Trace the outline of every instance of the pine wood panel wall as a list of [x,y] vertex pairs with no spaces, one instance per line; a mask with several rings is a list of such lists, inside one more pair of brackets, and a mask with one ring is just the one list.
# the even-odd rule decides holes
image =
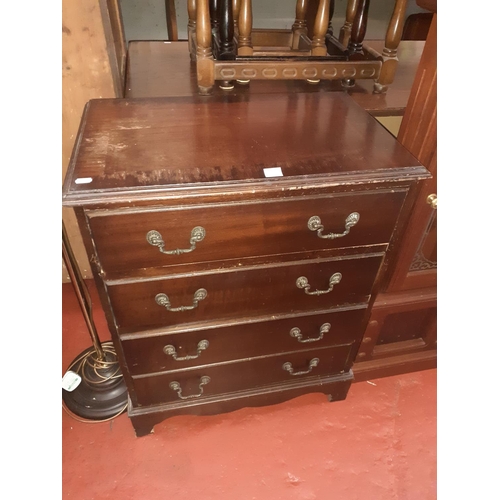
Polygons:
[[[125,46],[121,17],[118,0],[62,0],[62,7],[62,175],[64,179],[85,104],[91,99],[123,97],[123,81]],[[84,278],[92,278],[90,267],[73,212],[69,209],[62,209],[62,218],[68,232],[70,243]],[[62,282],[70,281],[63,263]]]

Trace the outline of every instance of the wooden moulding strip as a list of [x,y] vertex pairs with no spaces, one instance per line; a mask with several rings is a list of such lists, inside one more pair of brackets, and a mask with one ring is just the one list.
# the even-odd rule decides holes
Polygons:
[[323,62],[309,61],[305,62],[293,61],[257,62],[241,61],[214,61],[215,80],[290,80],[313,79],[336,80],[347,78],[354,79],[375,79],[379,76],[382,64],[380,61],[359,61],[355,62],[341,61]]
[[361,362],[355,362],[353,366],[354,378],[354,382],[359,382],[379,378],[429,369],[435,369],[437,366],[437,349],[431,349],[384,358]]

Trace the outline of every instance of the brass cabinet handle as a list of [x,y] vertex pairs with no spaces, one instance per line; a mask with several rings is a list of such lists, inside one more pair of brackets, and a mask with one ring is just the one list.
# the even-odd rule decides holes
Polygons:
[[187,249],[183,249],[165,250],[165,244],[161,234],[158,231],[154,230],[149,231],[146,236],[147,241],[150,245],[158,247],[159,251],[162,253],[170,255],[179,255],[184,253],[188,253],[192,251],[196,248],[196,243],[200,242],[205,238],[206,232],[204,228],[200,226],[194,227],[191,232],[191,237],[189,241],[191,246]]
[[434,209],[437,209],[437,195],[435,194],[430,194],[427,198],[426,200],[429,205]]
[[321,223],[321,219],[317,216],[313,216],[309,219],[308,224],[308,228],[312,231],[317,231],[317,236],[324,239],[334,239],[346,236],[350,231],[351,228],[355,226],[358,222],[360,218],[360,214],[356,212],[352,212],[345,220],[345,229],[343,233],[331,233],[324,235],[322,234],[324,227]]
[[310,291],[310,286],[306,277],[299,277],[296,281],[296,286],[300,289],[304,289],[304,292],[308,295],[320,295],[325,294],[331,292],[336,284],[340,283],[342,277],[341,273],[337,272],[330,277],[329,282],[329,288],[326,290],[317,290],[313,292]]
[[195,394],[187,396],[183,396],[182,394],[182,390],[179,382],[178,381],[174,381],[170,382],[169,387],[173,390],[177,392],[179,398],[184,400],[189,399],[196,398],[200,397],[203,393],[203,386],[208,384],[211,380],[209,376],[202,376],[200,382],[199,386],[200,392],[197,394]]
[[168,355],[172,356],[173,359],[177,361],[182,361],[194,359],[198,358],[203,350],[206,350],[209,345],[209,341],[204,339],[199,342],[197,346],[197,355],[187,355],[183,357],[179,357],[177,354],[176,349],[173,345],[167,345],[163,348],[163,352]]
[[173,312],[185,311],[195,309],[198,305],[199,301],[204,300],[207,296],[207,291],[203,288],[197,290],[194,294],[193,299],[193,303],[189,306],[171,307],[170,299],[166,294],[162,293],[156,295],[155,300],[158,305],[165,307],[168,311]]
[[290,336],[297,339],[300,343],[308,343],[318,341],[322,339],[325,333],[329,332],[332,325],[328,323],[324,323],[320,328],[320,333],[318,337],[315,337],[304,339],[303,338],[301,331],[298,327],[295,327],[290,330]]
[[285,362],[282,366],[283,370],[287,371],[291,374],[289,375],[295,376],[307,374],[311,372],[314,367],[318,366],[319,362],[319,358],[314,358],[309,362],[309,366],[308,370],[303,371],[295,372],[290,362]]

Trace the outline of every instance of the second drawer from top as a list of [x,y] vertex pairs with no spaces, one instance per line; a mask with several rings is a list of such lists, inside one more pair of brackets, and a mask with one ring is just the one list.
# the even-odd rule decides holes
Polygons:
[[364,303],[369,301],[375,281],[384,257],[383,252],[363,257],[357,256],[347,258],[303,261],[280,265],[254,267],[222,272],[213,271],[208,273],[179,276],[166,276],[161,279],[143,280],[126,283],[118,282],[107,287],[109,299],[120,334],[138,332],[149,329],[170,327],[212,321],[238,320],[276,315],[311,312]]

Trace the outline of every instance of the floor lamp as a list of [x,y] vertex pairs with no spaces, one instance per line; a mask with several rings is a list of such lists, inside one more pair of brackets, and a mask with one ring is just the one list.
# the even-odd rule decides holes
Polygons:
[[72,361],[63,378],[63,388],[62,393],[63,407],[73,416],[85,421],[100,421],[112,419],[125,411],[128,405],[128,395],[126,387],[112,342],[100,342],[94,323],[92,313],[92,304],[88,290],[85,284],[70,245],[65,226],[63,221],[62,226],[62,255],[92,340],[93,345],[85,350]]

